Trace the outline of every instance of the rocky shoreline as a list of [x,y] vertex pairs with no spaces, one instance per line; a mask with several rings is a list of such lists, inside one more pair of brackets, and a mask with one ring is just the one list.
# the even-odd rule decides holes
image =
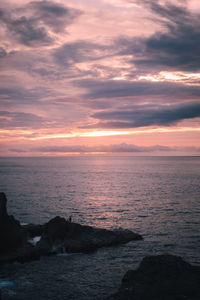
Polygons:
[[[142,236],[129,230],[113,230],[115,231],[77,224],[58,216],[52,219],[48,222],[42,225],[33,225],[35,224],[22,225],[12,216],[8,215],[6,206],[7,202],[6,196],[4,193],[0,193],[0,263],[17,261],[24,262],[38,259],[42,256],[51,255],[61,253],[66,253],[89,252],[101,247],[118,245],[132,241],[141,240]],[[31,239],[36,237],[40,237],[35,244],[31,243]]]
[[[56,289],[60,289],[60,284],[66,290],[65,275],[60,275],[61,265],[57,265],[56,257],[52,255],[60,253],[74,253],[83,252],[87,253],[102,247],[118,245],[136,240],[142,240],[142,236],[131,231],[127,230],[114,231],[86,226],[71,222],[60,217],[55,217],[48,222],[42,225],[29,224],[27,225],[22,225],[12,216],[8,215],[6,206],[7,200],[4,193],[0,193],[0,264],[3,264],[17,261],[24,262],[38,260],[42,256],[51,256],[46,263],[43,260],[41,268],[45,269],[44,274],[40,275],[42,287],[44,278],[54,276],[55,271],[58,277],[55,282],[50,278],[46,293],[41,295],[41,299],[44,299],[44,294],[48,294],[48,299],[55,299]],[[120,287],[118,291],[110,296],[106,293],[107,297],[101,298],[110,300],[200,300],[200,267],[191,265],[183,260],[181,257],[170,255],[158,255],[156,256],[148,256],[143,259],[136,270],[129,270],[124,276]],[[26,291],[19,290],[21,299],[23,300],[28,299],[35,299],[34,289],[27,287]],[[4,294],[2,289],[2,296],[0,291],[0,300],[11,299],[19,299],[17,295],[8,297]],[[53,291],[51,296],[49,290],[52,285]],[[47,267],[54,275],[47,273]],[[39,274],[36,271],[34,276],[38,278]],[[49,265],[49,260],[53,263],[53,267]],[[63,267],[66,271],[67,261]],[[66,299],[76,299],[72,296]],[[34,267],[40,269],[39,264]],[[29,275],[28,265],[26,271]],[[41,288],[37,291],[41,294]],[[65,294],[61,294],[59,300]],[[36,298],[40,299],[39,294]]]

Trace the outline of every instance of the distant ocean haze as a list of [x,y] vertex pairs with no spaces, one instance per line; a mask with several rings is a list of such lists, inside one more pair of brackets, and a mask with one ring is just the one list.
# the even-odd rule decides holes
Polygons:
[[0,158],[0,190],[6,193],[8,200],[8,211],[23,223],[43,223],[58,215],[67,218],[71,215],[73,221],[94,226],[109,228],[128,228],[142,234],[147,244],[144,243],[144,247],[148,247],[149,252],[154,251],[155,243],[160,250],[180,254],[193,262],[199,263],[199,253],[200,241],[199,232],[200,208],[199,204],[200,196],[200,157],[151,157],[95,156],[68,157]]

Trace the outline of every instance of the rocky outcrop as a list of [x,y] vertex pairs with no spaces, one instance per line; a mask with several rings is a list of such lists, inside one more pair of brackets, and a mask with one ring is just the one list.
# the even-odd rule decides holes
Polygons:
[[91,251],[97,248],[105,246],[111,246],[124,243],[135,240],[140,240],[143,238],[139,235],[129,230],[118,230],[112,231],[104,229],[96,228],[88,226],[84,226],[76,223],[67,222],[64,218],[56,217],[44,225],[44,231],[41,238],[36,247],[44,252],[44,251],[51,252],[80,252]]
[[[86,226],[70,222],[58,216],[52,219],[44,225],[36,225],[32,224],[21,226],[19,222],[12,216],[8,216],[6,206],[6,197],[4,193],[0,193],[0,254],[0,262],[9,262],[18,261],[22,262],[37,259],[42,255],[49,255],[57,253],[70,252],[70,253],[91,251],[100,247],[106,246],[110,246],[125,243],[136,240],[141,240],[142,236],[129,230],[118,230],[114,231]],[[30,243],[30,239],[37,236],[42,236],[35,246],[34,243]]]
[[109,297],[108,300],[196,300],[200,299],[200,267],[191,265],[183,260],[181,257],[170,255],[161,255],[159,256],[150,256],[143,259],[138,269],[129,271],[127,272],[122,280],[121,286],[119,290],[116,294]]
[[41,236],[44,230],[44,225],[28,224],[24,225],[21,226],[23,227],[25,234],[26,232],[26,236],[29,238],[32,238],[36,236]]
[[14,248],[18,248],[24,245],[25,239],[25,235],[23,229],[20,224],[13,216],[9,216],[7,213],[7,206],[6,208],[7,201],[6,197],[4,193],[0,193],[0,253],[5,253],[9,252]]

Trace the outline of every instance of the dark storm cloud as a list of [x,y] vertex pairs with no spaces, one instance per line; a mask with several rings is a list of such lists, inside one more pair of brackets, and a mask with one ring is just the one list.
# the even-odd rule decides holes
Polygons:
[[107,111],[103,111],[96,113],[90,116],[96,119],[101,120],[101,122],[82,127],[80,128],[134,128],[154,125],[169,126],[174,124],[180,121],[193,118],[200,117],[200,103],[194,103],[192,104],[179,105],[163,106],[157,107],[133,106],[132,108],[124,109],[119,109]]
[[69,24],[73,22],[74,19],[80,15],[80,11],[74,9],[68,8],[58,3],[51,1],[40,1],[36,2],[33,2],[19,9],[13,9],[9,12],[6,8],[0,10],[0,22],[7,30],[8,34],[22,44],[33,47],[38,46],[46,45],[52,43],[53,39],[49,33],[49,29],[55,33],[64,31],[65,27]]
[[40,117],[34,114],[30,113],[16,112],[0,111],[0,128],[4,129],[13,128],[40,128],[44,120]]
[[[136,57],[131,61],[139,68],[144,68],[148,69],[153,68],[161,68],[165,67],[179,70],[192,71],[196,71],[200,69],[200,20],[199,15],[195,15],[188,11],[187,7],[174,5],[167,1],[164,5],[160,5],[158,1],[137,1],[139,4],[144,5],[151,9],[154,14],[156,22],[160,22],[167,30],[167,32],[157,32],[150,37],[126,41],[128,46],[126,51],[123,44],[123,53],[130,53],[130,48]],[[118,43],[119,45],[126,40],[123,39],[119,39]],[[129,47],[132,43],[132,48]]]
[[138,96],[149,96],[153,95],[153,96],[157,95],[171,97],[182,97],[185,99],[199,97],[200,95],[200,86],[194,86],[184,85],[180,83],[166,82],[138,81],[112,80],[102,81],[104,80],[98,80],[100,81],[89,79],[79,80],[74,81],[74,85],[76,85],[87,89],[89,92],[85,94],[85,98],[109,98],[120,97],[133,96],[131,97]]

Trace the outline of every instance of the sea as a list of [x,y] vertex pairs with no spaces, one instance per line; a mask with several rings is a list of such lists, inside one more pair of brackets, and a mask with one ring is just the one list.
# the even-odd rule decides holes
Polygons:
[[122,279],[126,271],[137,268],[143,257],[150,255],[164,254],[168,253],[180,256],[191,264],[200,265],[200,157],[151,157],[88,155],[83,156],[49,157],[0,157],[0,191],[5,192],[8,200],[8,212],[22,223],[29,223],[42,224],[56,216],[67,217],[72,216],[72,221],[102,228],[113,229],[121,228],[132,230],[142,235],[144,239],[115,247],[106,247],[99,249],[93,253],[54,256],[42,258],[38,261],[22,264],[12,264],[3,266],[0,271],[0,287],[5,299],[70,299],[79,300],[102,299],[118,290]]

